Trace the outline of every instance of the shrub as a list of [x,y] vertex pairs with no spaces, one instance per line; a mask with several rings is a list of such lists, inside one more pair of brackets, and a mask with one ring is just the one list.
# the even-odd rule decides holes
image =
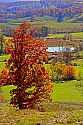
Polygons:
[[70,65],[66,65],[63,71],[64,77],[65,80],[69,80],[74,79],[74,67]]
[[67,80],[69,80],[78,79],[79,75],[79,73],[77,69],[76,70],[75,66],[71,65],[71,64],[67,65],[66,65],[63,71],[63,74],[64,78],[62,79]]
[[54,81],[63,80],[63,70],[65,66],[65,64],[64,63],[56,62],[58,63],[51,64],[50,69],[51,67],[51,72],[52,80]]
[[76,67],[70,64],[66,64],[62,63],[58,62],[60,63],[55,63],[50,65],[51,72],[50,70],[51,77],[53,82],[61,80],[68,80],[79,79],[79,72],[76,68]]

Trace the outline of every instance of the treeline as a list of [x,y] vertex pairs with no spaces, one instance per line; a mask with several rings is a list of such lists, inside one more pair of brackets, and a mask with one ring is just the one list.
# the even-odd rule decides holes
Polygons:
[[[0,13],[0,20],[1,22],[5,22],[6,21],[7,23],[7,19],[10,18],[14,19],[17,18],[27,17],[31,17],[35,15],[38,16],[44,16],[45,15],[55,17],[57,18],[58,17],[62,19],[65,17],[74,16],[77,14],[82,14],[83,12],[83,8],[77,7],[78,8],[73,7],[67,8],[63,8],[49,7],[50,8],[46,7],[47,8],[43,7],[45,8],[16,8],[15,11],[12,10],[4,12],[5,11],[1,12]],[[5,17],[6,20],[4,20]]]

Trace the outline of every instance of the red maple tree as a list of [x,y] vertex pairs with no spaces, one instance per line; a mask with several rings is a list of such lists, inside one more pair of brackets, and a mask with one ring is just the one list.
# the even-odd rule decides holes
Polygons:
[[32,38],[31,34],[28,33],[30,26],[28,23],[25,22],[21,24],[15,31],[12,42],[14,43],[14,47],[11,52],[11,56],[6,65],[7,69],[3,70],[1,77],[1,81],[2,85],[13,85],[17,86],[16,89],[14,89],[10,92],[12,96],[11,102],[10,103],[14,106],[20,107],[19,108],[19,109],[28,108],[32,108],[35,103],[36,105],[36,103],[46,99],[50,99],[50,94],[52,90],[52,83],[50,82],[48,73],[41,62],[46,61],[47,61],[48,56],[47,52],[47,48],[46,44],[43,40],[37,39]]

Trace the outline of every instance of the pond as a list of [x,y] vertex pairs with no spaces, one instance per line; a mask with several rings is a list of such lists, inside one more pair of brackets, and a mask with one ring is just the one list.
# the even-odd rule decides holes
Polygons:
[[69,48],[63,47],[48,47],[48,52],[71,52],[75,50],[73,47]]

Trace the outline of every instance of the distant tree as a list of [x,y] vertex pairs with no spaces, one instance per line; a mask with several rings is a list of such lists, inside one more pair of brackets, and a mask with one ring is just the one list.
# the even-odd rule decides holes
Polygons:
[[0,56],[3,52],[3,45],[4,39],[2,33],[0,36]]
[[34,105],[38,102],[40,102],[47,99],[48,100],[50,100],[50,94],[52,90],[52,83],[50,82],[48,73],[40,62],[44,60],[47,60],[47,47],[44,41],[40,40],[33,39],[31,35],[27,34],[27,31],[30,27],[30,25],[24,22],[15,30],[15,35],[14,33],[13,41],[15,48],[13,48],[11,52],[11,56],[6,65],[6,68],[2,71],[0,76],[1,78],[0,82],[2,86],[3,85],[14,85],[18,87],[10,92],[12,97],[12,98],[10,103],[14,106],[16,106],[20,108],[18,109],[29,108],[33,108]]
[[3,28],[2,33],[3,31],[4,35],[9,36],[13,36],[12,31],[13,31],[13,27],[11,26],[5,26],[7,27]]
[[66,64],[70,63],[70,61],[71,61],[73,56],[72,53],[72,51],[71,53],[68,49],[67,51],[63,53],[63,57],[64,61]]
[[42,26],[41,31],[41,37],[47,37],[48,33],[48,27],[44,26]]
[[63,22],[64,20],[64,14],[60,13],[59,12],[57,19],[58,22]]

